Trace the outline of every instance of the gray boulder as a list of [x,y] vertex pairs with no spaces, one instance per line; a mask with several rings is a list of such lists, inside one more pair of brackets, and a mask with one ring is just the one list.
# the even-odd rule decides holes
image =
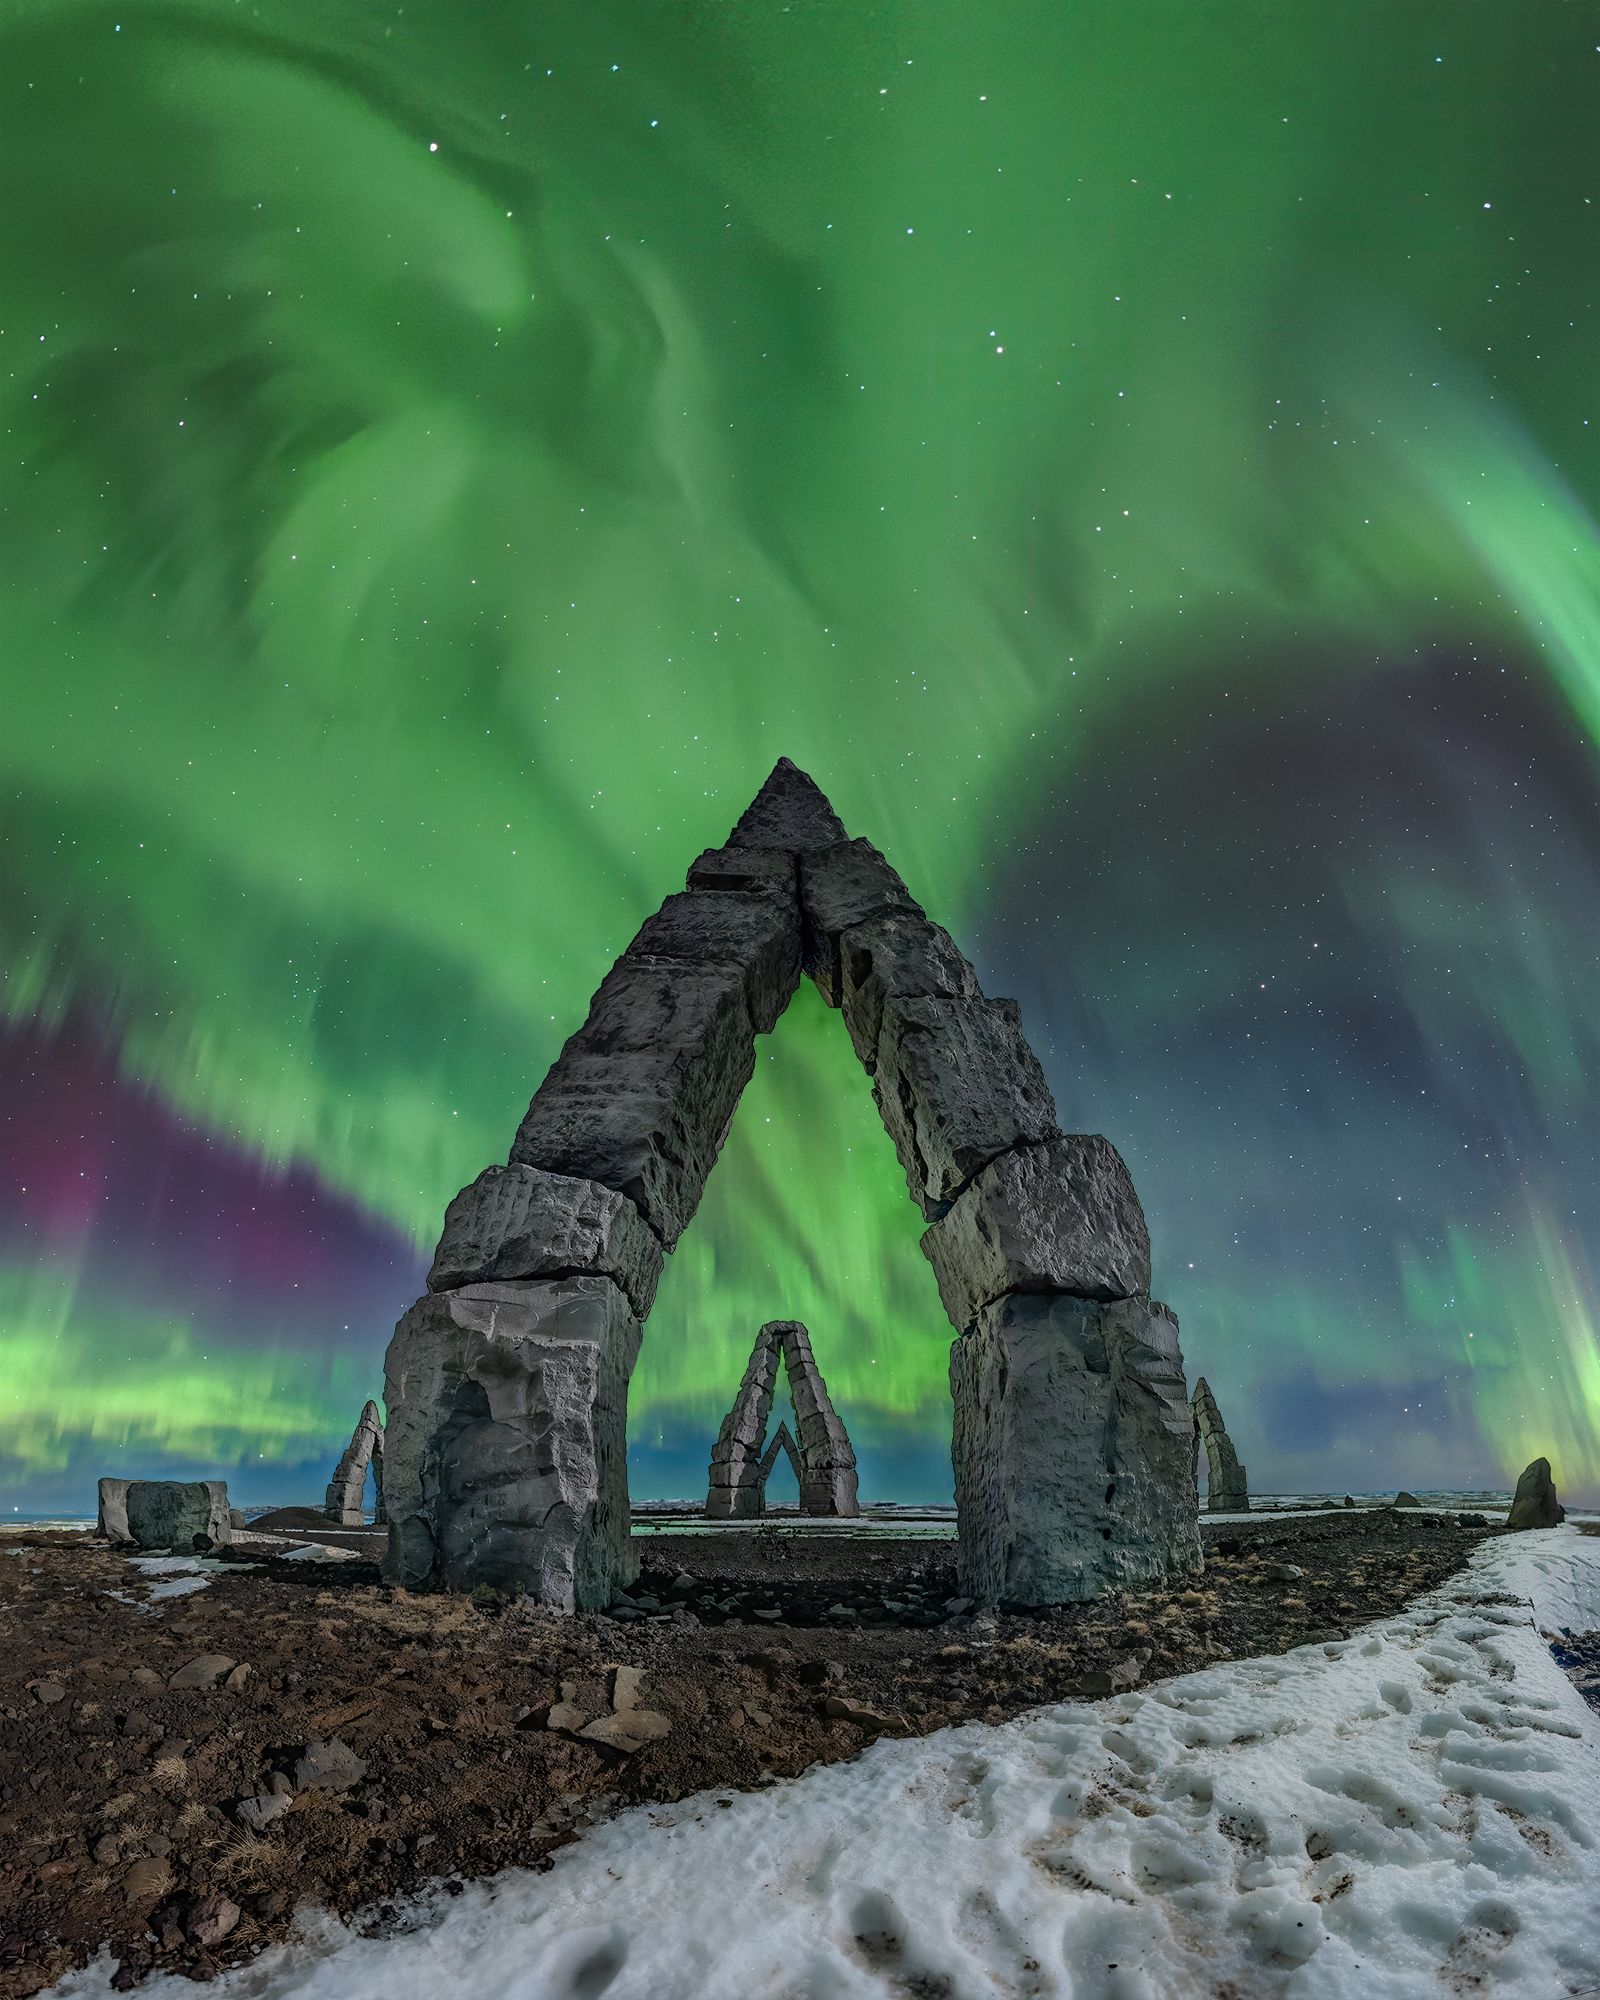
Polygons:
[[1517,1531],[1555,1527],[1565,1520],[1565,1509],[1559,1503],[1548,1458],[1541,1457],[1531,1462],[1519,1478],[1507,1519],[1507,1528]]
[[1150,1242],[1142,1208],[1127,1169],[1116,1149],[1103,1137],[1072,1135],[1006,1152],[985,1168],[921,1238],[953,1326],[967,1330],[982,1307],[1009,1292],[1061,1292],[1106,1301],[1148,1292],[1151,1281]]
[[444,1291],[470,1284],[586,1272],[611,1278],[623,1290],[641,1321],[653,1302],[665,1255],[660,1242],[631,1200],[603,1184],[515,1163],[490,1167],[450,1202],[428,1282],[429,1291]]
[[225,1481],[141,1481],[102,1477],[98,1489],[98,1533],[114,1543],[147,1549],[202,1550],[232,1541],[232,1527]]
[[1419,1499],[1413,1494],[1408,1491],[1402,1490],[1397,1495],[1393,1505],[1397,1508],[1417,1508],[1421,1506]]

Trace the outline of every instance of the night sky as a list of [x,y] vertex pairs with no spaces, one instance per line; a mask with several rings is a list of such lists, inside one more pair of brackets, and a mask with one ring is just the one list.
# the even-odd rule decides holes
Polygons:
[[[100,1471],[225,1474],[238,1501],[317,1497],[423,1274],[448,1196],[507,1149],[527,1100],[611,959],[787,753],[967,947],[989,992],[1017,995],[1067,1128],[1106,1132],[1132,1166],[1191,1371],[1209,1377],[1258,1490],[1504,1485],[1543,1451],[1568,1497],[1600,1494],[1600,11],[1555,0],[1272,0],[565,4],[11,0],[0,20],[0,299],[4,1036],[0,1038],[0,1502],[84,1508]],[[634,1492],[693,1493],[760,1322],[801,1317],[857,1446],[864,1498],[948,1498],[948,1339],[914,1213],[840,1024],[807,987],[770,1041],[647,1331],[630,1407]]]

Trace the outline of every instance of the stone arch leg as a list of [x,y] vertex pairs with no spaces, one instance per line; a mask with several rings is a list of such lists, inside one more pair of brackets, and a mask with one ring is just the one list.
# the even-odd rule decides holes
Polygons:
[[1196,1469],[1200,1448],[1206,1452],[1208,1471],[1207,1511],[1228,1512],[1250,1511],[1246,1469],[1240,1462],[1226,1430],[1218,1404],[1205,1379],[1201,1377],[1196,1383],[1192,1404]]
[[1176,1318],[1150,1298],[1150,1248],[1144,1217],[1124,1163],[1104,1138],[1061,1134],[1046,1080],[1023,1036],[1015,1002],[988,999],[955,943],[914,903],[897,874],[868,842],[850,841],[801,857],[805,965],[829,1003],[841,1009],[915,1200],[930,1224],[922,1240],[957,1338],[952,1350],[953,1448],[963,1589],[983,1601],[1050,1602],[1092,1597],[1110,1588],[1187,1573],[1201,1566],[1195,1500],[1188,1462],[1191,1432]]
[[859,1515],[857,1466],[845,1427],[836,1412],[813,1354],[807,1329],[799,1322],[785,1322],[779,1328],[786,1372],[799,1430],[799,1463],[796,1467],[802,1512],[809,1515],[853,1517]]
[[720,1427],[709,1469],[706,1515],[718,1519],[758,1517],[764,1510],[764,1485],[770,1462],[763,1458],[763,1444],[773,1404],[781,1349],[772,1327],[764,1326],[759,1332],[733,1404]]
[[363,1496],[368,1466],[373,1464],[378,1485],[379,1519],[382,1520],[381,1475],[383,1423],[376,1402],[369,1399],[364,1405],[351,1439],[339,1461],[326,1491],[323,1511],[328,1520],[347,1526],[363,1526]]

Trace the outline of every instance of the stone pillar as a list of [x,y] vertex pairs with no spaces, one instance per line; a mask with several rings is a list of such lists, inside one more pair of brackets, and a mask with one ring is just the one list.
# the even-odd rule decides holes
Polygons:
[[800,1510],[809,1516],[852,1517],[859,1515],[857,1467],[847,1432],[832,1403],[812,1351],[807,1330],[800,1322],[774,1323],[779,1336],[798,1427]]
[[1223,1422],[1219,1406],[1205,1379],[1201,1377],[1196,1383],[1192,1403],[1196,1453],[1203,1448],[1207,1456],[1208,1472],[1208,1512],[1249,1512],[1249,1502],[1246,1469],[1239,1461]]
[[526,1589],[546,1604],[569,1610],[601,1609],[638,1571],[631,1544],[626,1475],[626,1391],[639,1346],[639,1322],[623,1290],[605,1275],[475,1284],[430,1295],[414,1305],[397,1326],[386,1360],[386,1498],[391,1526],[383,1572],[390,1581],[414,1589],[490,1585]]
[[225,1481],[138,1481],[106,1476],[98,1481],[98,1533],[116,1544],[183,1552],[228,1543],[232,1538],[231,1516]]
[[732,1406],[720,1426],[709,1467],[706,1515],[712,1519],[755,1518],[764,1512],[762,1464],[764,1439],[774,1400],[781,1349],[773,1325],[761,1328]]
[[1081,1600],[1199,1570],[1201,1559],[1189,1459],[1192,1438],[1175,1320],[1145,1295],[1104,1303],[1067,1295],[1014,1293],[985,1306],[952,1350],[953,1438],[962,1590],[979,1601],[1035,1604]]

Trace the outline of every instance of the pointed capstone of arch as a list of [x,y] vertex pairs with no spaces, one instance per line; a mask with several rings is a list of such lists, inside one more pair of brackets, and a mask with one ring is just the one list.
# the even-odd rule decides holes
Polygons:
[[808,1331],[800,1322],[769,1322],[760,1329],[734,1401],[720,1428],[710,1463],[706,1512],[711,1519],[753,1518],[763,1514],[766,1479],[776,1452],[776,1440],[763,1451],[781,1363],[788,1382],[799,1431],[798,1457],[785,1423],[778,1428],[795,1463],[802,1513],[823,1516],[854,1516],[859,1513],[856,1462],[845,1428],[833,1405],[812,1351]]
[[426,1296],[400,1320],[386,1356],[388,1577],[411,1588],[517,1583],[551,1605],[598,1608],[634,1574],[625,1468],[626,1388],[663,1262],[692,1218],[755,1060],[755,1037],[773,1028],[804,971],[842,1016],[927,1229],[922,1240],[952,1324],[953,1451],[964,1590],[985,1601],[1056,1603],[1189,1572],[1199,1566],[1191,1424],[1175,1318],[1151,1299],[1148,1231],[1125,1164],[1104,1138],[1064,1134],[1013,1002],[985,997],[971,965],[870,843],[850,839],[814,782],[783,759],[721,848],[706,852],[618,960],[534,1096],[504,1166],[491,1167],[449,1205]]
[[1205,1451],[1208,1474],[1208,1511],[1241,1512],[1250,1510],[1246,1469],[1240,1462],[1224,1425],[1219,1406],[1204,1377],[1196,1381],[1192,1402],[1197,1467],[1200,1450]]
[[377,1504],[375,1520],[380,1525],[386,1520],[383,1493],[383,1457],[384,1425],[376,1402],[369,1399],[364,1405],[350,1441],[337,1464],[325,1495],[324,1512],[329,1520],[345,1526],[363,1525],[363,1497],[368,1468],[373,1472]]

